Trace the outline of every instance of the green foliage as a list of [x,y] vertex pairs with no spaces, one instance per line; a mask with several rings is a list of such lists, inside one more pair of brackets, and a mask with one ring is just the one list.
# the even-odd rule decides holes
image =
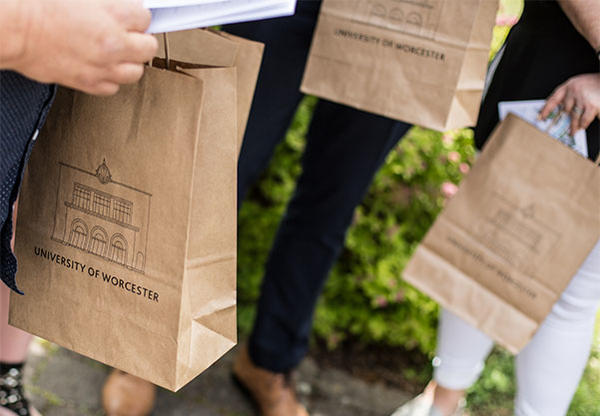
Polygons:
[[569,416],[596,416],[600,415],[600,311],[596,321],[596,328],[594,341],[589,361],[578,390],[571,405],[569,412]]
[[392,151],[378,175],[362,205],[357,209],[352,227],[349,231],[344,251],[330,278],[316,314],[315,331],[333,347],[349,335],[367,342],[381,342],[411,349],[417,348],[426,353],[431,353],[434,347],[437,310],[436,304],[401,280],[402,271],[418,242],[422,239],[446,200],[441,189],[444,184],[458,183],[469,166],[473,159],[472,134],[468,131],[448,133],[443,138],[440,133],[414,128],[396,150]]
[[479,381],[470,390],[467,398],[470,410],[475,415],[505,416],[509,416],[513,415],[513,401],[516,389],[514,381],[515,374],[513,356],[505,350],[497,348],[493,352],[488,359],[482,375]]
[[[469,408],[472,415],[501,416],[511,416],[513,411],[513,401],[516,389],[514,381],[514,360],[512,355],[505,350],[496,348],[487,361],[485,369],[480,379],[469,392],[468,398]],[[596,327],[596,333],[589,361],[581,382],[569,409],[568,416],[600,416],[600,314],[599,312]]]

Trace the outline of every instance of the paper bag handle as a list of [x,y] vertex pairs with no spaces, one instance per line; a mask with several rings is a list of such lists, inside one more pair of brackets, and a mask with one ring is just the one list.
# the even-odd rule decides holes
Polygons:
[[165,55],[165,59],[166,67],[169,68],[170,68],[169,48],[168,43],[167,32],[163,33],[163,40]]
[[[165,56],[165,67],[168,69],[170,67],[169,46],[167,35],[167,33],[162,33],[162,37]],[[153,67],[153,59],[151,59],[147,64],[149,65],[147,66]]]

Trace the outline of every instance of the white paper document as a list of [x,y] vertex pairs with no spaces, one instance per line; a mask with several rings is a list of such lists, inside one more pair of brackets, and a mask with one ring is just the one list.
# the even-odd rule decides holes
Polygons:
[[571,120],[569,115],[555,109],[546,120],[539,120],[538,115],[546,103],[544,100],[528,100],[526,101],[510,101],[500,102],[498,105],[500,121],[505,119],[508,114],[512,113],[518,116],[567,145],[585,157],[588,157],[587,136],[585,130],[580,130],[572,137],[569,132]]
[[218,2],[225,1],[223,0],[144,0],[144,7],[149,9],[162,8],[168,8],[188,6],[198,5]]
[[257,20],[293,15],[296,7],[296,0],[145,0],[145,6],[152,10],[152,21],[148,33],[160,33],[226,24]]

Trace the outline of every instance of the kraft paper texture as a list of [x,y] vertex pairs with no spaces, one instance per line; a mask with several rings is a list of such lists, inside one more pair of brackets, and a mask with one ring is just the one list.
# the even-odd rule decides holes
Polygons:
[[479,110],[497,10],[499,6],[498,0],[324,0],[322,5],[301,88],[303,92],[363,110],[413,124],[442,131],[475,124]]
[[[220,68],[219,63],[192,61],[177,71],[148,67],[139,84],[122,87],[115,97],[96,97],[61,88],[30,161],[20,197],[16,250],[19,261],[18,282],[26,296],[11,296],[10,323],[26,331],[171,390],[178,390],[236,345],[236,279],[237,161],[240,133],[237,116],[248,108],[254,85],[243,85],[246,102],[241,106],[236,92],[240,90],[237,64],[256,67],[259,57],[247,64],[238,42],[213,34],[227,41],[214,53],[234,57]],[[173,51],[187,37],[169,39]],[[253,76],[245,76],[245,82],[253,83]],[[262,49],[252,44],[257,54]]]
[[416,287],[511,351],[516,353],[528,343],[600,237],[600,167],[511,113],[495,131],[471,172],[435,222],[404,271],[404,278]]

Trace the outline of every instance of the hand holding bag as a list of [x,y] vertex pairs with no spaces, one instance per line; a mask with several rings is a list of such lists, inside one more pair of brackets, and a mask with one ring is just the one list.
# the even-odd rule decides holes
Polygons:
[[[236,61],[226,66],[179,61],[169,58],[171,70],[148,66],[140,83],[123,87],[114,97],[96,97],[62,88],[30,160],[21,194],[16,249],[20,267],[17,278],[26,296],[11,296],[10,324],[82,354],[172,390],[180,389],[236,344],[236,280],[237,160],[240,132],[237,121],[239,111]],[[244,62],[238,43],[229,41],[219,46],[219,54],[236,56],[240,64]],[[176,40],[171,40],[172,49],[177,51]]]

